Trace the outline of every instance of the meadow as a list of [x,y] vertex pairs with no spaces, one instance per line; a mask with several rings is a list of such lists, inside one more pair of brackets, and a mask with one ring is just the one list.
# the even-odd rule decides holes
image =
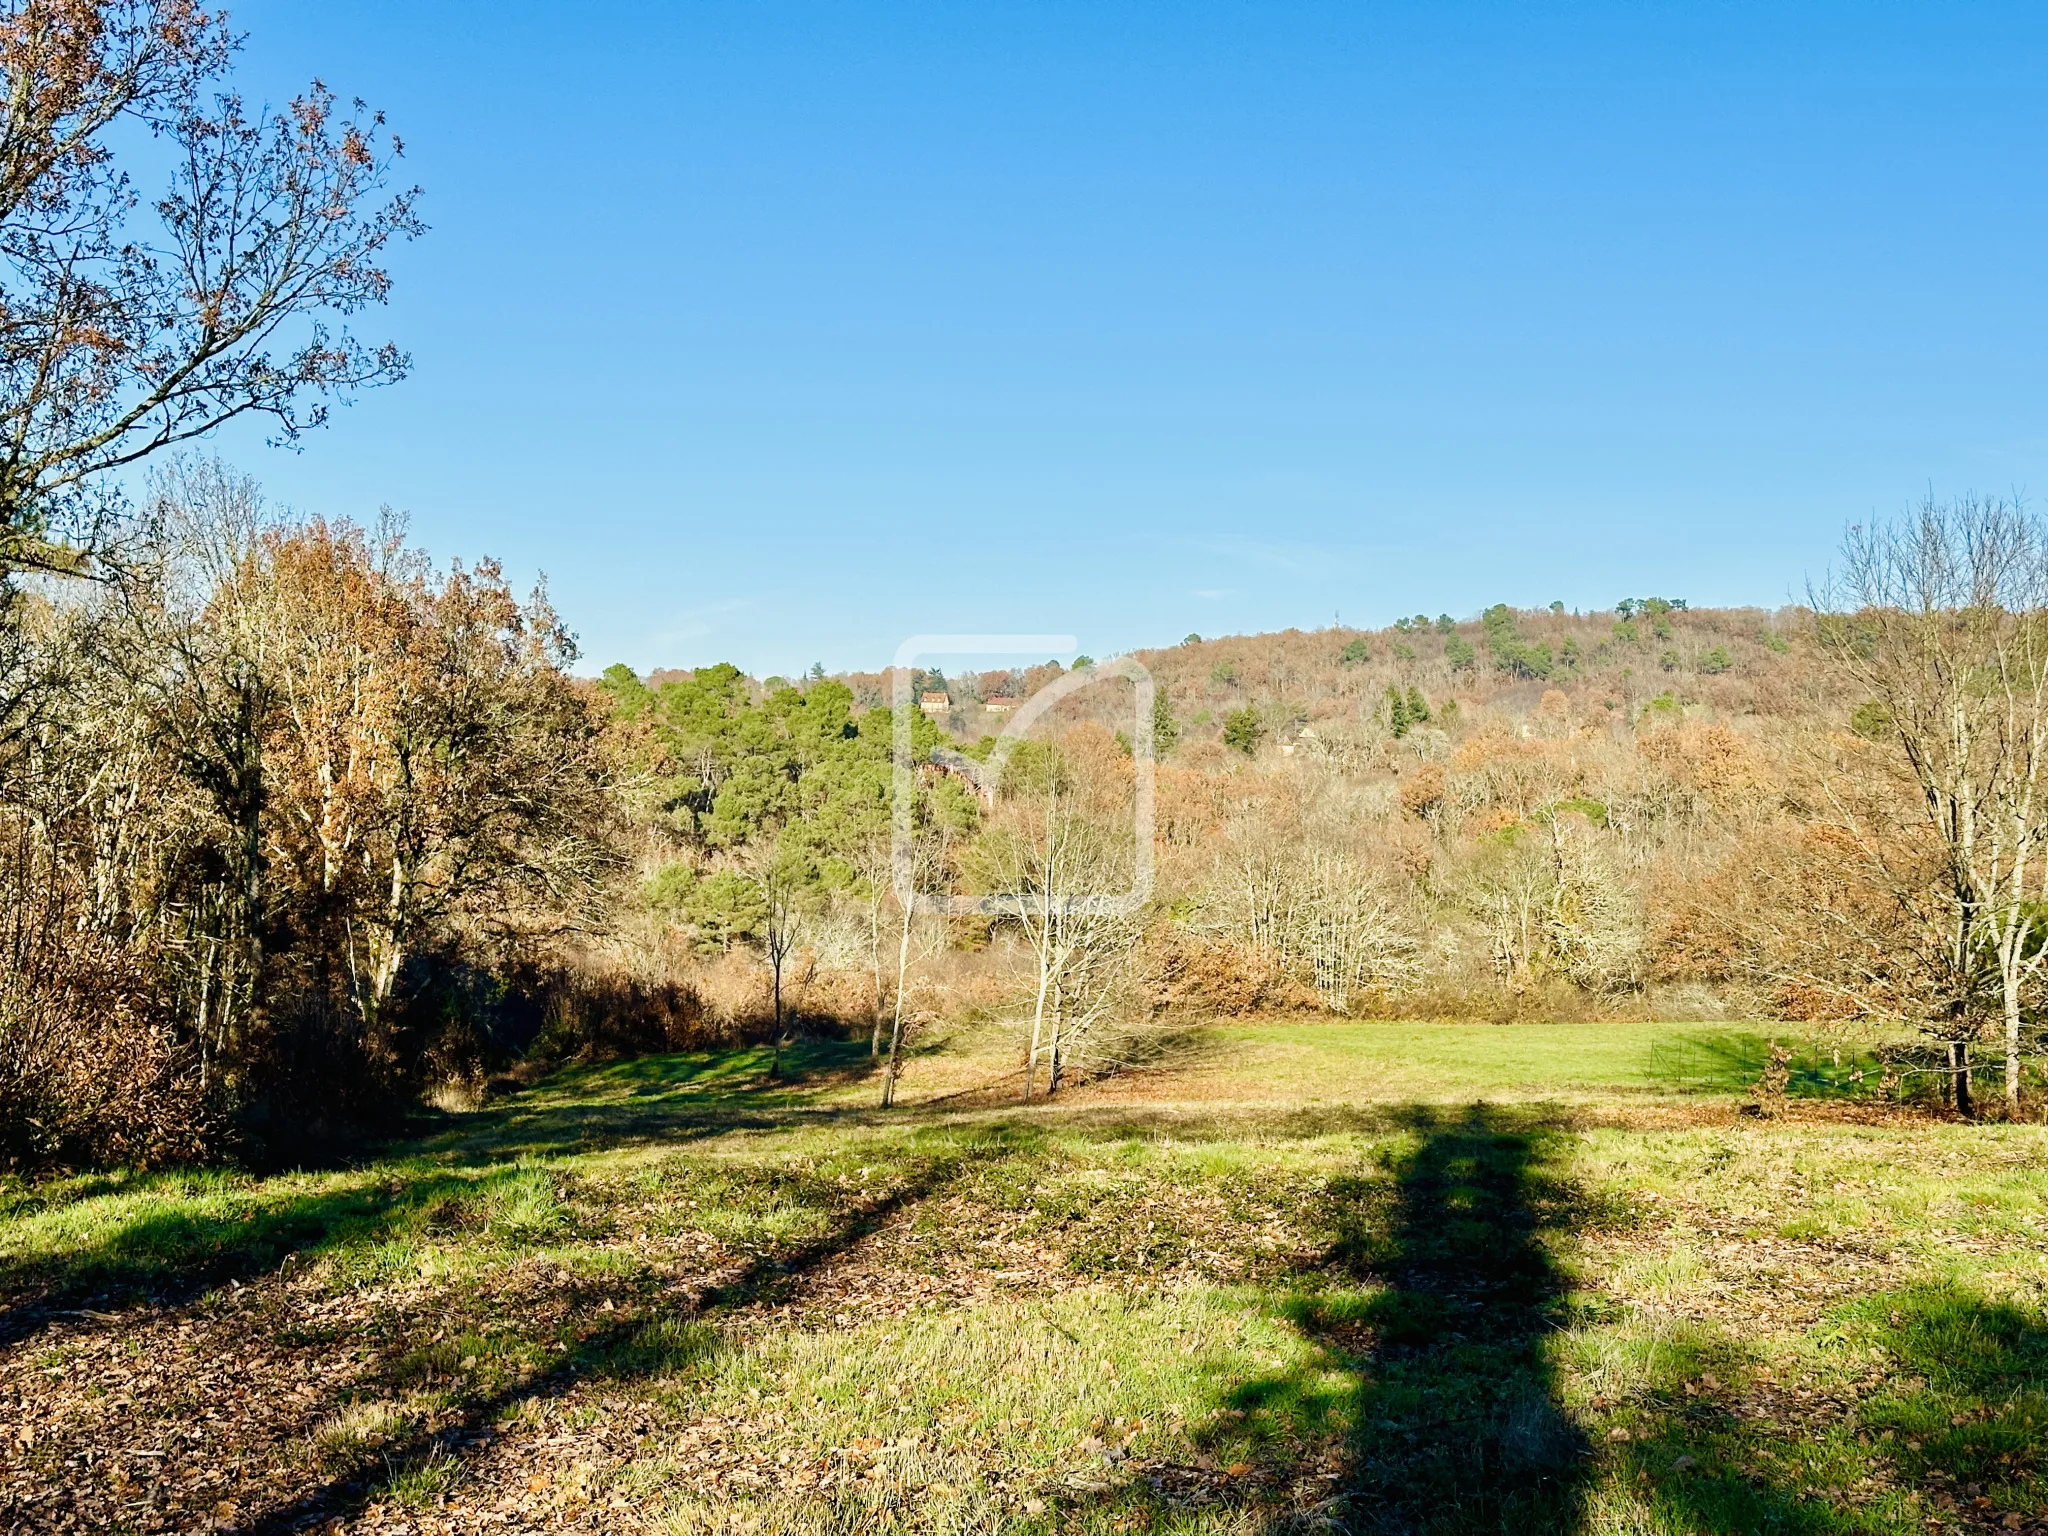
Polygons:
[[324,1171],[99,1175],[0,1186],[0,1530],[23,1531],[1180,1532],[1886,1532],[2048,1530],[2048,1127],[1963,1123],[1881,1101],[1830,1048],[1802,1046],[1784,1103],[1750,1113],[1769,1042],[1749,1028],[1696,1024],[1474,1025],[1337,1023],[1204,1026],[1145,1069],[1024,1106],[974,1091],[990,1064],[965,1036],[913,1061],[898,1109],[878,1111],[865,1047],[811,1041],[776,1083],[762,1051],[663,1056],[569,1070],[432,1121],[369,1160]]

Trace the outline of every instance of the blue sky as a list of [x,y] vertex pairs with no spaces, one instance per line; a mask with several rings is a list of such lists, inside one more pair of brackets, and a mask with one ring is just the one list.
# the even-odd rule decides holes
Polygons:
[[438,555],[498,554],[522,580],[543,569],[593,668],[733,661],[758,671],[878,666],[913,631],[1065,631],[1098,655],[1182,637],[1562,601],[1590,609],[1637,592],[1776,606],[1825,564],[1842,527],[1934,490],[2048,490],[2048,230],[2048,8],[1965,6],[1073,4],[577,4],[258,0],[240,5],[246,93],[281,100],[313,75],[387,109],[426,197],[430,236],[397,257],[395,302],[368,323],[414,353],[414,378],[363,399],[297,455],[230,432],[220,449],[296,508],[364,519],[389,502]]

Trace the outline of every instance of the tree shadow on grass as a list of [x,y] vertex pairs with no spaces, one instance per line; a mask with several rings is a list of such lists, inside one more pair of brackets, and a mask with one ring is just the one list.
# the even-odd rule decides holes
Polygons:
[[[1329,1525],[1355,1531],[1569,1531],[1577,1526],[1588,1445],[1561,1406],[1545,1339],[1562,1322],[1566,1288],[1545,1240],[1586,1220],[1585,1203],[1558,1170],[1555,1128],[1513,1111],[1477,1106],[1465,1111],[1412,1111],[1413,1149],[1392,1159],[1391,1178],[1355,1178],[1332,1184],[1326,1199],[1334,1239],[1320,1275],[1299,1290],[1289,1309],[1298,1326],[1355,1373],[1348,1461],[1326,1507]],[[1268,1390],[1255,1383],[1239,1393],[1248,1403]]]
[[676,1142],[745,1129],[777,1129],[802,1119],[841,1112],[817,1101],[822,1094],[872,1077],[877,1069],[861,1042],[813,1039],[797,1041],[784,1051],[780,1079],[769,1079],[770,1048],[762,1046],[723,1051],[680,1053],[567,1069],[510,1098],[465,1115],[440,1116],[414,1127],[421,1155],[466,1162],[482,1157],[553,1156],[594,1148]]
[[14,1299],[0,1309],[0,1346],[16,1345],[54,1317],[88,1315],[135,1305],[180,1306],[223,1284],[275,1271],[295,1257],[310,1258],[343,1246],[405,1235],[430,1225],[451,1206],[485,1205],[518,1181],[522,1170],[510,1166],[471,1175],[413,1166],[378,1178],[281,1195],[262,1188],[209,1181],[195,1185],[174,1175],[137,1178],[111,1188],[91,1186],[80,1200],[118,1202],[121,1209],[85,1216],[95,1230],[53,1254],[24,1256],[0,1265],[0,1284]]
[[2048,1329],[2039,1310],[1985,1297],[1962,1285],[1938,1282],[1870,1294],[1841,1307],[1815,1331],[1839,1378],[1847,1365],[1868,1366],[1853,1403],[1832,1400],[1817,1414],[1809,1396],[1744,1372],[1736,1344],[1715,1351],[1727,1364],[1714,1374],[1683,1348],[1667,1356],[1642,1405],[1648,1422],[1617,1455],[1616,1476],[1655,1517],[1658,1528],[1692,1531],[1768,1531],[1823,1536],[1939,1525],[1984,1530],[2048,1530]]
[[1646,1077],[1655,1091],[1713,1095],[1742,1094],[1755,1085],[1771,1065],[1773,1040],[1787,1048],[1785,1095],[1792,1098],[1859,1101],[1880,1099],[1885,1063],[1878,1053],[1866,1048],[1843,1049],[1789,1033],[1778,1036],[1749,1031],[1718,1030],[1679,1034],[1655,1042],[1650,1049]]
[[[1319,1351],[1304,1368],[1239,1384],[1225,1400],[1244,1420],[1216,1432],[1217,1458],[1240,1456],[1267,1485],[1270,1531],[1574,1533],[1608,1529],[1832,1535],[1921,1528],[1930,1518],[1967,1529],[2048,1531],[2048,1322],[2039,1310],[1944,1283],[1863,1296],[1841,1307],[1814,1330],[1810,1377],[1794,1381],[1755,1369],[1742,1339],[1704,1328],[1636,1341],[1648,1381],[1590,1431],[1569,1411],[1560,1385],[1559,1330],[1602,1322],[1578,1316],[1552,1251],[1556,1238],[1625,1221],[1563,1175],[1564,1133],[1543,1115],[1481,1106],[1463,1112],[1408,1111],[1409,1150],[1388,1149],[1385,1174],[1333,1180],[1323,1198],[1329,1247],[1295,1279],[1283,1310]],[[1349,1422],[1343,1458],[1324,1474],[1329,1491],[1309,1499],[1301,1451],[1321,1425]],[[1348,1384],[1332,1393],[1333,1368]]]
[[449,1206],[487,1205],[529,1174],[521,1162],[584,1151],[648,1145],[678,1146],[740,1130],[771,1130],[838,1112],[806,1109],[803,1092],[861,1070],[851,1046],[814,1040],[785,1055],[786,1080],[773,1097],[759,1091],[766,1050],[651,1058],[604,1067],[573,1069],[498,1107],[424,1123],[439,1133],[380,1149],[355,1168],[261,1181],[214,1174],[105,1175],[57,1182],[14,1201],[11,1218],[66,1227],[43,1251],[0,1256],[0,1348],[19,1342],[57,1317],[137,1305],[182,1305],[229,1281],[245,1281],[344,1247],[415,1235]]
[[458,1477],[465,1464],[490,1447],[500,1420],[525,1403],[561,1396],[583,1379],[642,1380],[690,1367],[714,1357],[726,1344],[715,1324],[719,1315],[735,1308],[785,1299],[814,1272],[884,1226],[898,1212],[940,1193],[960,1175],[962,1156],[930,1153],[919,1159],[895,1187],[848,1207],[822,1235],[757,1256],[705,1288],[644,1294],[619,1307],[616,1283],[601,1287],[615,1311],[603,1314],[586,1304],[572,1311],[561,1364],[524,1375],[495,1391],[468,1395],[457,1402],[441,1424],[382,1447],[233,1528],[246,1536],[280,1536],[361,1506],[370,1499],[441,1468]]

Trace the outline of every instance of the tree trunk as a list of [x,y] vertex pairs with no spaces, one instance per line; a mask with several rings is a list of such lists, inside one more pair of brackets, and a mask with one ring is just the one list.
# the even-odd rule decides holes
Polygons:
[[[885,1068],[881,1104],[884,1108],[891,1107],[900,1056],[900,1045],[903,1029],[904,1000],[907,978],[908,954],[915,901],[914,894],[912,902],[905,904],[899,935],[898,962],[889,1053]],[[880,1032],[880,1013],[878,1000],[876,1028],[877,1040]]]
[[894,1092],[898,1077],[901,1047],[905,1034],[900,994],[890,1035],[889,1050],[885,1066],[881,1100],[881,1107],[886,1108],[892,1107]]
[[1959,1113],[1966,1118],[1973,1116],[1973,1106],[1971,1094],[1971,1071],[1968,1059],[1968,1041],[1959,1039],[1949,1042],[1949,1073],[1954,1086],[1954,1104]]
[[2009,976],[2005,987],[2005,1061],[2004,1090],[2008,1107],[2016,1117],[2020,1106],[2021,1064],[2021,1011],[2017,978]]
[[[1031,1097],[1036,1066],[1040,1052],[1045,1011],[1049,963],[1047,952],[1041,951],[1030,1049],[1027,1059],[1023,1097],[1027,1103]],[[1048,934],[1044,941],[1049,945],[1050,939]]]
[[774,1040],[769,1077],[771,1081],[779,1080],[781,1059],[785,1044],[781,981],[782,956],[771,947],[772,996],[774,1025]]
[[873,977],[873,1017],[870,1047],[871,1062],[879,1055],[883,1021],[882,965],[880,955],[880,926],[881,902],[877,899],[870,902],[871,928],[871,957]]
[[1062,1060],[1062,1025],[1064,1014],[1064,990],[1056,984],[1054,992],[1051,1031],[1049,1046],[1049,1066],[1046,1095],[1049,1099],[1055,1095],[1060,1085]]

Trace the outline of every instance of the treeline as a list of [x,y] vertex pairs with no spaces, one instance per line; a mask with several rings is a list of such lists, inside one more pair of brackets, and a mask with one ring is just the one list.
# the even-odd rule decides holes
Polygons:
[[209,463],[173,469],[128,538],[105,554],[97,580],[8,586],[0,725],[0,1158],[13,1162],[151,1162],[204,1156],[378,1120],[433,1083],[468,1075],[537,1032],[535,979],[555,941],[599,921],[617,843],[600,719],[566,669],[575,647],[542,593],[518,599],[494,564],[438,569],[395,531],[266,516],[254,486]]
[[[1471,621],[1418,615],[1379,632],[1332,630],[1202,641],[1138,655],[1160,685],[1149,719],[1134,719],[1129,683],[1109,679],[1060,703],[997,784],[972,784],[960,764],[990,755],[1010,703],[1066,675],[1056,661],[1016,671],[912,677],[920,777],[918,891],[982,906],[966,916],[908,911],[883,870],[890,673],[752,684],[727,667],[645,685],[622,667],[608,675],[616,725],[646,744],[639,908],[674,962],[762,953],[775,977],[797,964],[804,1006],[897,1020],[981,1018],[1015,1033],[1020,1086],[1048,1092],[1073,1071],[1112,1067],[1144,1049],[1132,1032],[1163,1016],[1296,1010],[1479,1017],[1728,1016],[1798,1019],[1873,1038],[1910,1025],[1940,1049],[1898,1053],[1899,1074],[1971,1108],[1974,1043],[1998,1046],[2007,1107],[2017,1107],[2039,1054],[2048,870],[2032,789],[2048,730],[2045,536],[2019,508],[1972,501],[1922,508],[1887,532],[1885,563],[1863,548],[1848,585],[1796,610],[1696,611],[1677,598],[1630,598],[1597,615],[1494,607]],[[1142,906],[1106,911],[1132,874],[1131,814],[1143,737],[1157,755],[1156,881]],[[757,871],[773,867],[805,894],[777,908]]]
[[[1595,691],[1599,676],[1523,691],[1512,664],[1482,673],[1440,653],[1459,629],[1431,627],[1438,654],[1401,656],[1402,635],[1288,634],[1140,653],[1161,686],[1149,717],[1135,719],[1130,682],[1108,679],[1062,703],[993,785],[973,784],[956,765],[990,757],[1002,720],[976,717],[967,699],[1019,697],[1065,674],[1057,664],[970,680],[1017,694],[961,691],[938,723],[917,708],[919,892],[983,903],[985,911],[947,917],[906,911],[889,868],[890,685],[886,674],[754,686],[728,666],[647,685],[623,667],[607,673],[616,741],[630,745],[642,827],[640,909],[673,963],[758,952],[771,975],[794,953],[811,996],[853,997],[831,980],[858,959],[861,1003],[878,1018],[984,1016],[1041,1036],[1021,1059],[1046,1084],[1077,1065],[1112,1065],[1130,1045],[1117,1031],[1161,1014],[1288,1010],[1425,1012],[1496,1017],[1779,1008],[1792,999],[1705,973],[1679,956],[1665,897],[1710,868],[1766,804],[1779,760],[1777,730],[1752,712],[1725,718],[1678,680],[1631,708]],[[1068,913],[1130,887],[1138,740],[1147,734],[1156,759],[1155,879],[1146,902],[1127,912]],[[769,902],[769,871],[808,892],[787,910]],[[1789,652],[1757,641],[1758,666],[1782,667]],[[1727,615],[1685,615],[1685,624],[1724,625]]]

